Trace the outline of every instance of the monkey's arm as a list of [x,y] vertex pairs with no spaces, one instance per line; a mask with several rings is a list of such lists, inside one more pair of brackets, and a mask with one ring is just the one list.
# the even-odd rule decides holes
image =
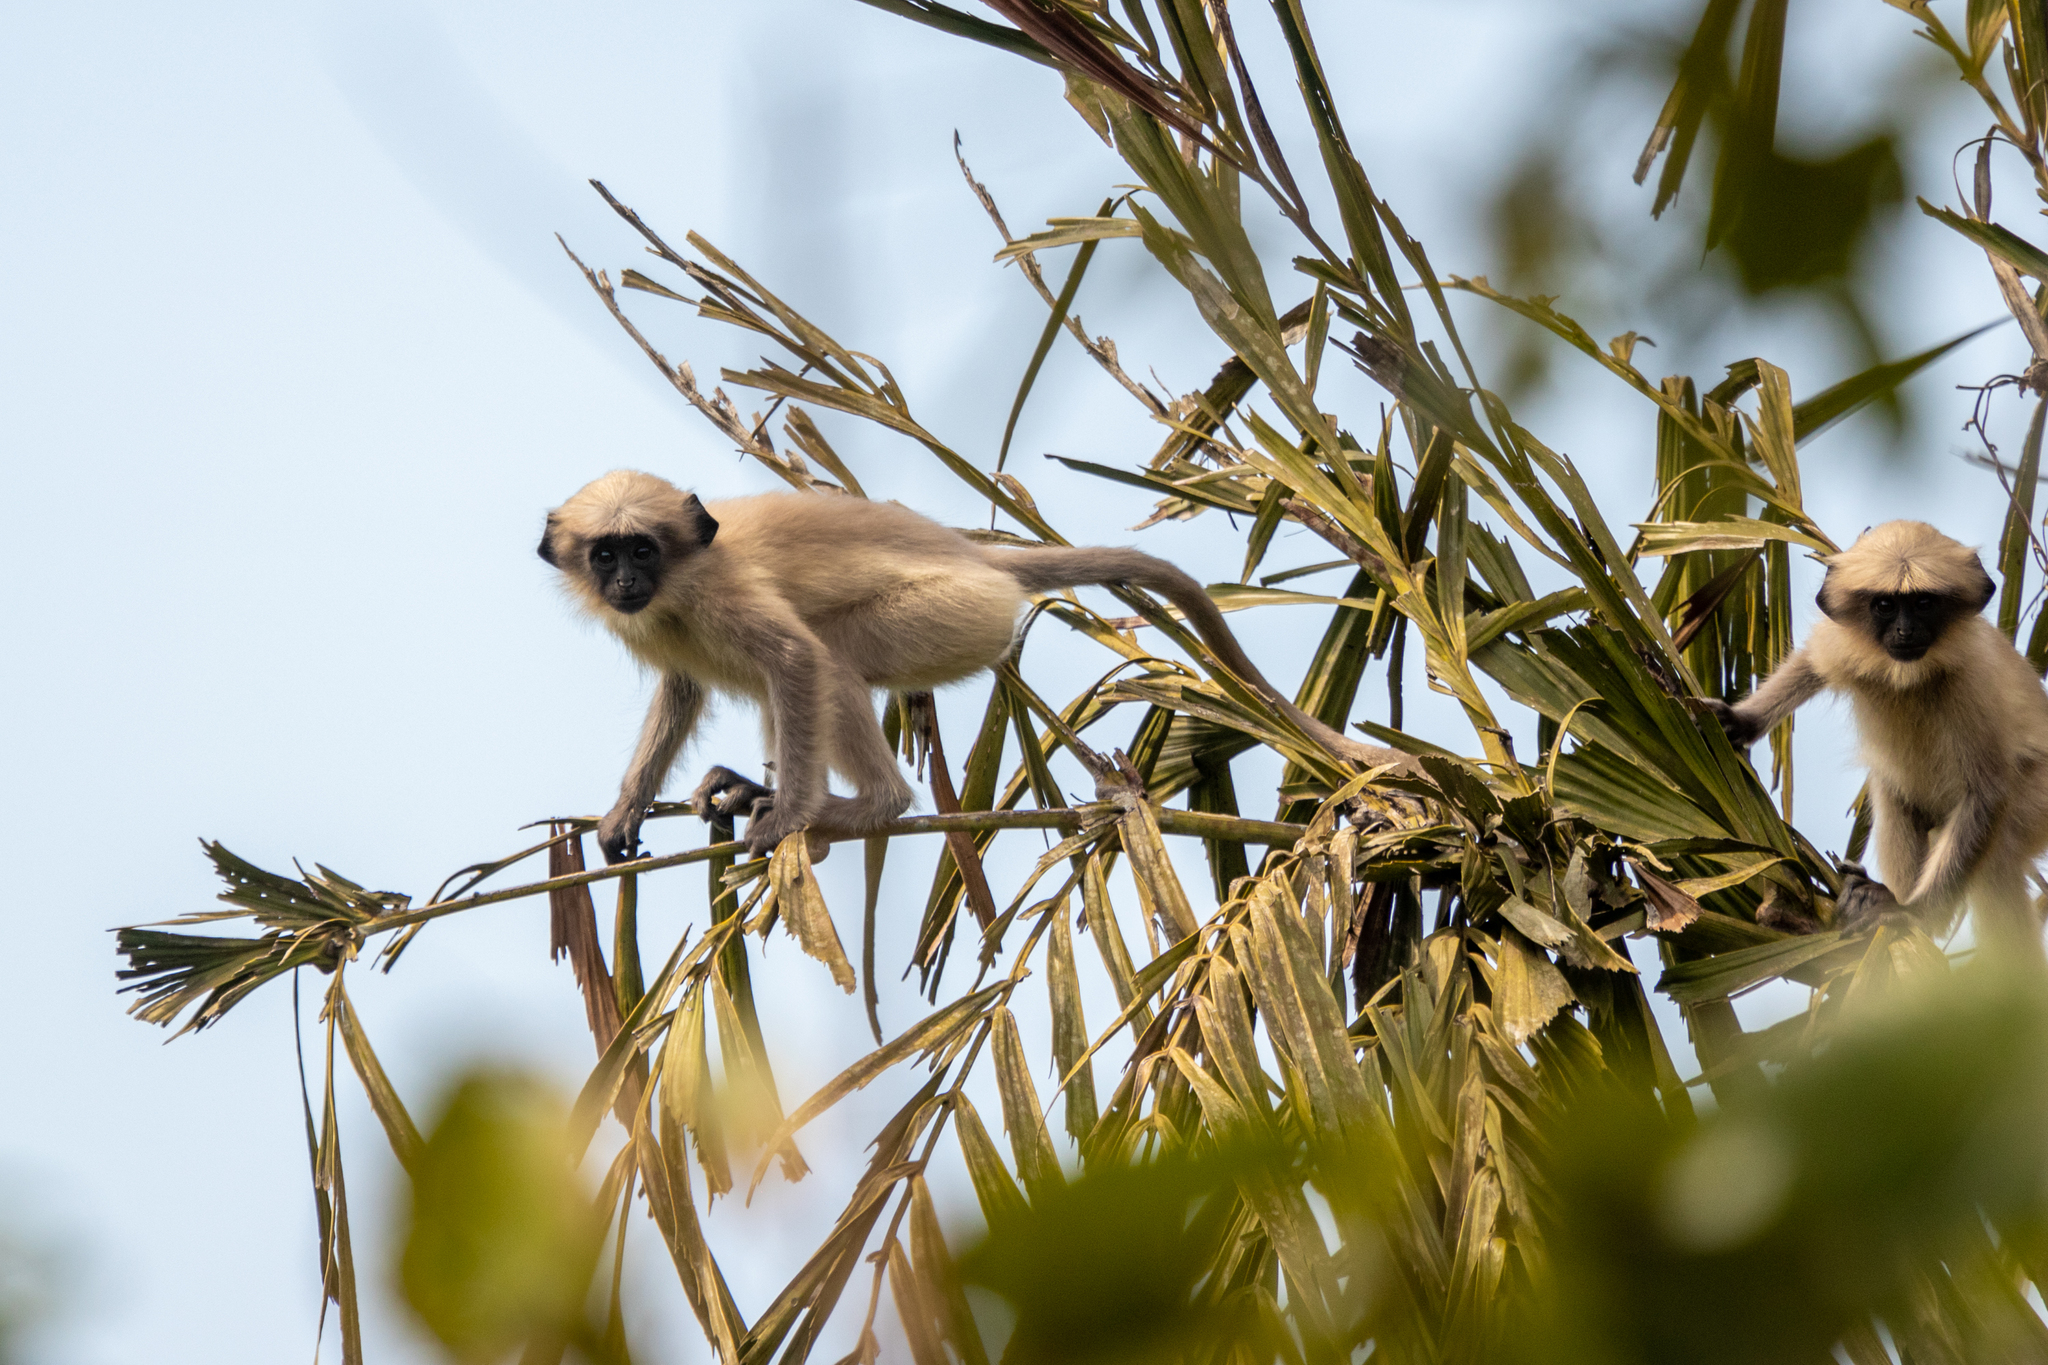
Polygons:
[[1904,900],[1915,909],[1944,910],[1956,902],[1988,846],[2005,788],[2003,784],[1989,777],[1967,784],[1964,796],[1938,832],[1917,880]]
[[762,601],[747,609],[745,630],[737,635],[766,682],[766,712],[773,736],[776,769],[773,805],[751,816],[746,840],[752,852],[766,853],[789,834],[809,825],[825,802],[827,756],[823,751],[821,729],[833,670],[842,666],[827,647],[785,604]]
[[1731,743],[1739,749],[1745,749],[1824,688],[1825,681],[1810,660],[1807,649],[1802,648],[1787,659],[1745,700],[1732,705],[1711,698],[1702,703],[1720,722]]
[[608,863],[617,863],[637,856],[638,833],[645,814],[701,715],[705,700],[703,688],[682,674],[662,674],[632,759],[622,782],[618,802],[599,825],[598,842]]

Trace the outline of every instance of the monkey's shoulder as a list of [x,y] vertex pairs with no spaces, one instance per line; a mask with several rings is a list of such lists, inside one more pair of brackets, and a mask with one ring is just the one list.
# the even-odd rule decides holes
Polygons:
[[1984,624],[1977,674],[1982,709],[2003,718],[2014,739],[2024,738],[2030,746],[2048,753],[2048,693],[2033,666],[1988,620]]
[[1812,629],[1801,652],[1805,663],[1829,690],[1855,692],[1861,684],[1883,682],[1889,678],[1889,659],[1880,646],[1863,632],[1851,629],[1832,619],[1822,618]]

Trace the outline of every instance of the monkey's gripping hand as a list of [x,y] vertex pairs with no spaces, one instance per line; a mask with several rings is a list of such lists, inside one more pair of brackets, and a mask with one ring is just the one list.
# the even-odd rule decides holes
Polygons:
[[708,821],[716,817],[728,820],[743,817],[752,819],[756,806],[763,801],[772,801],[773,791],[721,765],[710,768],[689,800],[691,807],[699,817]]
[[1841,867],[1841,889],[1836,901],[1835,926],[1845,931],[1856,932],[1872,927],[1885,915],[1899,913],[1903,910],[1890,889],[1883,883],[1870,879],[1860,864],[1844,863]]
[[642,856],[639,847],[639,831],[646,812],[645,808],[636,803],[622,801],[600,822],[597,833],[599,846],[608,865],[633,860]]
[[751,854],[768,855],[783,839],[802,830],[807,831],[809,855],[814,864],[829,856],[831,844],[824,834],[806,824],[779,819],[773,790],[719,765],[710,769],[691,797],[691,806],[702,819],[745,817],[749,822],[745,841]]
[[708,771],[691,798],[691,806],[699,816],[708,821],[718,816],[728,821],[743,816],[748,822],[746,842],[751,853],[766,854],[785,836],[794,830],[780,828],[774,818],[774,791],[723,766],[715,766]]
[[1738,751],[1745,750],[1755,743],[1762,733],[1761,727],[1741,714],[1736,707],[1716,699],[1701,699],[1698,704],[1708,713],[1715,717],[1730,742]]

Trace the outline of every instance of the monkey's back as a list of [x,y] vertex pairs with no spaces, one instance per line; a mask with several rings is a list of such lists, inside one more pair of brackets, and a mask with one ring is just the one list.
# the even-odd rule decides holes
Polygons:
[[959,680],[990,666],[1008,650],[1025,596],[1016,579],[987,563],[976,545],[958,533],[898,504],[843,496],[789,493],[756,495],[706,505],[720,526],[713,546],[765,581],[838,656],[854,666],[868,685],[903,690],[925,690]]

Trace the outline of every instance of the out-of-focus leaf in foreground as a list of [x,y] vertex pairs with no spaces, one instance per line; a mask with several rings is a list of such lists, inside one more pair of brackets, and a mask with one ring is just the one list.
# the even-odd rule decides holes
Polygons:
[[1790,1067],[1776,1086],[1747,1092],[1689,1135],[1607,1086],[1589,1084],[1560,1116],[1554,1177],[1556,1282],[1518,1358],[1530,1361],[1788,1362],[1824,1360],[1832,1344],[1867,1335],[1870,1318],[1880,1317],[1915,1359],[2034,1360],[2048,1336],[2022,1296],[2014,1274],[2037,1269],[2048,1228],[2048,1007],[2039,973],[1971,969],[1949,975],[1936,965],[1932,983],[1905,982],[1877,1001],[1856,1002],[1825,1053]]
[[1038,1197],[1028,1209],[998,1223],[959,1260],[963,1280],[999,1294],[1015,1317],[1003,1360],[1025,1365],[1165,1361],[1234,1344],[1248,1349],[1259,1339],[1260,1317],[1242,1297],[1223,1304],[1200,1292],[1220,1200],[1226,1204],[1236,1167],[1251,1168],[1262,1158],[1247,1156],[1104,1166]]
[[496,1362],[521,1343],[587,1341],[592,1337],[583,1312],[604,1228],[576,1174],[567,1132],[567,1108],[541,1081],[515,1073],[478,1071],[460,1080],[426,1140],[413,1175],[410,1222],[397,1272],[402,1292],[422,1322],[457,1361]]

